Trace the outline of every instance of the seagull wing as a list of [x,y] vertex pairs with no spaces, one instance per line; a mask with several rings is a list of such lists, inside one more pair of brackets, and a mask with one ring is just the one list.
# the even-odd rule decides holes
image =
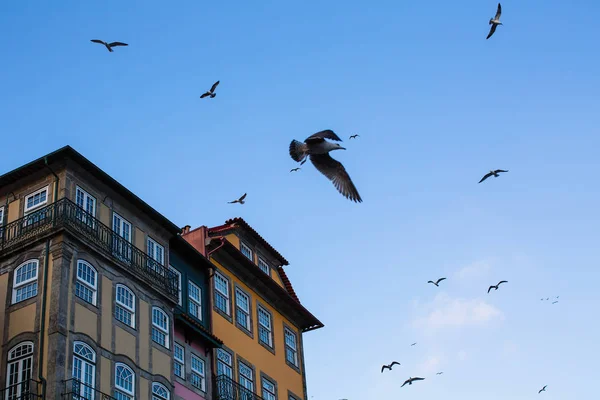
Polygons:
[[236,200],[228,202],[228,204],[238,203],[239,201],[240,200]]
[[509,172],[507,171],[509,170],[501,170],[499,169],[494,172],[499,173]]
[[121,42],[113,42],[109,44],[110,47],[121,46],[128,46],[128,44]]
[[411,381],[416,381],[423,380],[426,378],[415,377],[411,379],[413,380]]
[[390,364],[390,368],[391,370],[391,366],[396,365],[402,365],[398,362],[394,361]]
[[385,365],[383,365],[381,369],[381,373],[383,373],[384,369],[388,369],[392,370],[391,369],[389,366]]
[[210,92],[214,92],[214,91],[218,85],[219,85],[220,81],[216,81],[218,82],[215,82],[212,86],[210,90]]
[[501,5],[499,2],[498,5],[497,12],[494,18],[495,20],[499,20],[501,16],[502,11],[501,6]]
[[406,384],[411,382],[411,380],[409,379],[407,380],[403,383],[401,387],[405,386]]
[[239,201],[242,201],[246,198],[247,194],[246,192],[244,195],[239,198]]
[[487,179],[488,178],[494,174],[490,172],[490,173],[487,174],[483,176],[481,180],[477,183],[480,183]]
[[507,283],[507,281],[503,280],[501,281],[496,285],[498,286],[503,283]]
[[492,24],[492,27],[491,25],[490,31],[487,37],[486,36],[486,40],[490,38],[494,33],[497,27],[497,25],[496,24]]
[[494,285],[490,286],[487,292],[488,293],[489,293],[491,289],[496,287],[497,286],[492,286]]
[[204,98],[210,95],[211,93],[209,92],[207,92],[203,94],[199,97],[201,98]]
[[343,141],[331,130],[325,130],[318,132],[308,137],[305,141],[306,142],[313,139],[321,139],[317,141],[321,141],[324,139],[328,139],[338,141]]
[[436,283],[430,280],[426,283],[431,283],[435,285],[436,285]]
[[344,167],[339,161],[335,160],[328,154],[310,155],[310,159],[314,166],[324,175],[331,180],[338,191],[347,198],[355,202],[363,202],[356,188]]
[[439,284],[439,282],[440,282],[446,279],[444,276],[443,278],[439,278],[436,283]]
[[106,43],[104,41],[96,39],[90,41],[92,42],[101,44],[106,45]]

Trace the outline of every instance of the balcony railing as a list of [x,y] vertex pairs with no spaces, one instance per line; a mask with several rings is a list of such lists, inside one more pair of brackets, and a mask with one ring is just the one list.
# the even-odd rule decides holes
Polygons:
[[225,375],[219,375],[214,377],[213,396],[214,400],[263,400],[263,398],[236,382],[232,379]]
[[62,400],[115,400],[117,399],[98,390],[93,387],[74,378],[69,380],[63,381],[64,387],[61,397]]
[[138,277],[159,288],[175,299],[178,295],[178,280],[174,273],[133,245],[103,223],[67,198],[63,198],[24,217],[12,222],[1,228],[0,233],[0,251],[7,250],[44,235],[62,229],[66,229],[78,237],[85,239],[98,249]]
[[17,384],[12,385],[0,390],[0,400],[26,400],[43,399],[43,387],[41,383],[35,380],[31,379]]

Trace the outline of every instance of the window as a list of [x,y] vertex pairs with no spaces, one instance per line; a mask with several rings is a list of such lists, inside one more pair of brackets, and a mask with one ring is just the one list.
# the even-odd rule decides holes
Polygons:
[[10,400],[14,400],[26,398],[29,391],[29,384],[28,380],[32,378],[32,365],[34,348],[32,342],[28,341],[19,343],[10,350],[9,349],[8,358],[6,385],[6,395],[5,399]]
[[298,367],[298,355],[297,340],[297,336],[291,330],[284,326],[284,338],[286,354],[286,360],[294,366]]
[[258,310],[259,334],[259,341],[264,344],[272,348],[273,347],[272,328],[272,321],[271,314],[259,305],[257,309]]
[[126,262],[130,261],[132,257],[132,247],[131,243],[132,237],[132,224],[115,212],[113,214],[113,231],[116,233],[113,237],[113,254],[118,258]]
[[73,366],[72,377],[78,381],[73,383],[73,390],[74,394],[73,398],[90,400],[94,400],[96,353],[86,344],[82,342],[74,342],[73,359]]
[[214,273],[215,283],[215,306],[221,311],[227,315],[230,315],[229,294],[229,281],[225,277],[218,273]]
[[254,393],[254,371],[249,366],[242,362],[239,362],[238,368],[239,380],[239,384],[244,388],[248,390],[242,390],[242,399],[247,399],[249,400],[255,397],[251,395]]
[[250,332],[251,329],[250,322],[250,301],[249,296],[244,293],[241,289],[237,288],[235,290],[236,314],[236,319],[237,323]]
[[263,259],[259,257],[259,262],[258,264],[260,269],[268,275],[270,275],[270,267],[268,263]]
[[121,363],[117,363],[115,367],[115,385],[114,396],[116,400],[133,400],[135,395],[135,387],[134,383],[135,379],[135,376],[131,368]]
[[173,266],[169,265],[169,270],[173,272],[176,275],[178,283],[178,303],[181,307],[182,305],[182,277],[181,272],[174,268]]
[[204,361],[195,355],[191,353],[191,383],[194,387],[203,391],[206,391],[205,382],[205,365]]
[[162,274],[162,269],[160,266],[164,265],[164,247],[159,244],[148,236],[147,243],[147,252],[149,256],[152,260],[148,260],[148,267],[160,274]]
[[233,379],[232,356],[229,352],[219,348],[217,351],[217,375],[224,375],[232,379]]
[[262,382],[261,380],[262,386],[262,396],[264,400],[276,400],[277,396],[276,395],[276,388],[274,383],[273,383],[268,379],[264,377],[262,377]]
[[48,199],[48,187],[39,190],[26,196],[25,199],[25,207],[24,212],[27,213],[47,203]]
[[153,382],[152,387],[152,400],[169,400],[170,398],[170,393],[165,386],[160,383],[156,382]]
[[196,318],[202,321],[201,293],[202,294],[200,287],[199,287],[192,282],[188,280],[188,305],[189,313]]
[[94,218],[96,210],[96,199],[84,190],[77,186],[76,189],[76,204],[82,209],[86,212],[82,212],[81,210],[77,210],[77,218],[86,224],[90,226],[94,226],[95,222]]
[[82,260],[78,260],[77,267],[77,279],[75,289],[76,296],[93,305],[96,305],[97,287],[97,271],[87,262]]
[[135,296],[131,290],[127,286],[120,284],[116,285],[116,290],[115,317],[116,319],[133,328],[135,328]]
[[152,337],[153,341],[159,344],[164,347],[169,348],[169,318],[166,313],[157,307],[153,307],[152,312]]
[[19,302],[36,296],[38,289],[38,282],[37,284],[39,260],[28,260],[15,269],[14,276],[12,303],[14,304]]
[[4,229],[2,228],[4,221],[4,207],[0,207],[0,241],[2,237]]
[[254,262],[253,258],[253,254],[252,251],[249,246],[248,246],[242,242],[240,242],[241,244],[241,252],[249,259]]
[[174,371],[175,375],[185,380],[185,351],[184,347],[175,342],[174,349]]

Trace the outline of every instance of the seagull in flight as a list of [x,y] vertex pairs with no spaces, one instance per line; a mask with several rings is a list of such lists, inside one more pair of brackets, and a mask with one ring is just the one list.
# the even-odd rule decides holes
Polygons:
[[417,344],[417,342],[416,342],[412,344],[410,345],[413,346]]
[[502,12],[500,3],[498,3],[498,6],[496,14],[494,18],[490,18],[489,23],[491,25],[492,25],[489,33],[487,37],[486,36],[486,40],[490,38],[494,33],[495,32],[498,25],[504,25],[500,21],[500,17]]
[[538,391],[538,395],[539,394],[543,391],[547,391],[546,390],[547,385],[546,384],[543,388]]
[[289,171],[291,172],[295,172],[301,169],[299,166],[298,168],[294,168]]
[[107,48],[109,52],[113,52],[113,51],[112,47],[123,46],[128,46],[128,44],[120,42],[116,42],[108,43],[101,40],[95,39],[94,39],[90,41],[92,42],[102,44]]
[[415,381],[423,380],[426,378],[415,377],[411,377],[405,381],[401,387],[405,386],[408,382],[409,385],[412,385],[412,382]]
[[553,304],[558,303],[558,301],[554,301],[554,302],[551,303]]
[[228,203],[228,204],[232,204],[236,203],[245,204],[245,199],[247,195],[247,193],[246,193],[239,198],[239,199],[229,202]]
[[217,86],[219,85],[220,81],[216,81],[212,86],[211,89],[200,96],[200,98],[204,98],[208,96],[210,96],[210,98],[213,98],[217,95],[214,92]]
[[351,139],[356,138],[360,136],[361,135],[356,134],[354,135],[352,135],[348,138]]
[[436,373],[436,375],[440,375],[444,373],[443,372],[440,372]]
[[432,281],[431,280],[426,283],[431,283],[435,285],[437,287],[439,283],[440,281],[441,283],[441,281],[446,279],[444,276],[443,278],[439,278],[436,282]]
[[384,369],[389,369],[391,372],[393,365],[402,365],[399,362],[395,361],[394,360],[391,364],[387,365],[383,365],[381,369],[381,373],[383,373]]
[[344,196],[354,202],[363,202],[357,190],[350,177],[341,163],[330,156],[329,153],[334,150],[347,150],[339,144],[330,142],[325,140],[326,139],[337,141],[342,141],[332,130],[324,130],[311,135],[302,142],[293,139],[289,147],[289,154],[293,160],[302,164],[309,158],[318,171],[331,180],[338,191]]
[[482,177],[482,179],[477,183],[481,183],[482,182],[491,176],[498,177],[500,172],[501,173],[508,172],[508,170],[503,170],[497,169],[499,170],[492,170],[488,173]]
[[500,281],[497,285],[493,285],[489,287],[488,292],[489,293],[492,288],[495,288],[493,289],[498,290],[499,285],[503,283],[507,283],[507,281],[504,280]]

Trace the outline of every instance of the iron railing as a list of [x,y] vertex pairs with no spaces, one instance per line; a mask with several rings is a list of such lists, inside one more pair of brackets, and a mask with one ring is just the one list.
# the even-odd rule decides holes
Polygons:
[[60,229],[66,229],[78,237],[85,239],[98,249],[137,276],[151,284],[162,289],[173,298],[178,298],[178,280],[175,274],[115,232],[92,215],[67,198],[63,198],[53,203],[8,224],[0,232],[0,251],[6,250]]
[[0,390],[0,400],[25,400],[44,399],[43,392],[43,386],[41,382],[31,379],[12,385]]
[[233,379],[221,374],[213,378],[214,385],[213,386],[213,398],[216,400],[263,400],[263,398],[259,396],[252,391],[236,382]]
[[117,399],[98,390],[93,387],[82,382],[74,378],[62,382],[64,383],[64,388],[60,398],[63,400],[115,400]]

